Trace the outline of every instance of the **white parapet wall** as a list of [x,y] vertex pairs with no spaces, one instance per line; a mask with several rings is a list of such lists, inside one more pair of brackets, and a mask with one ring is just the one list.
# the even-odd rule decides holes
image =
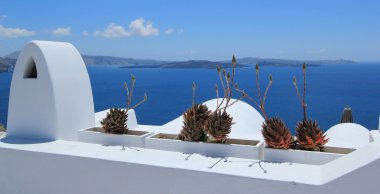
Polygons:
[[343,194],[355,194],[359,193],[378,194],[379,190],[377,182],[379,177],[378,168],[380,164],[380,142],[373,142],[349,155],[323,165],[308,165],[292,163],[275,163],[248,159],[230,158],[213,158],[195,154],[191,155],[183,153],[154,150],[139,148],[123,148],[119,146],[106,146],[58,140],[53,142],[43,143],[8,138],[0,143],[0,193],[5,194],[99,194],[108,193],[112,194],[133,193],[143,194],[153,193],[158,194],[179,193],[183,194],[202,193],[276,194],[280,193],[293,194]]
[[13,75],[11,85],[9,104],[7,128],[7,135],[11,137],[46,140],[55,140],[59,139],[77,141],[77,130],[93,127],[95,124],[93,98],[89,77],[83,60],[80,54],[72,44],[63,42],[37,41],[32,41],[25,46],[19,55]]

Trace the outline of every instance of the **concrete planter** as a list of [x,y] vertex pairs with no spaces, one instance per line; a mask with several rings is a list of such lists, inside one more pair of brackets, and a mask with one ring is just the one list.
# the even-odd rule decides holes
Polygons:
[[138,147],[143,148],[145,145],[145,138],[151,134],[150,132],[142,131],[128,130],[128,134],[112,134],[104,133],[103,129],[101,128],[89,128],[91,129],[82,130],[78,131],[78,140],[81,142],[93,143],[98,144],[113,146],[119,146]]
[[354,149],[334,147],[325,147],[324,152],[307,151],[301,150],[291,150],[293,149],[285,150],[268,148],[264,148],[264,160],[270,162],[274,162],[283,163],[281,162],[297,163],[317,165],[322,165],[345,155],[355,150]]
[[170,134],[158,133],[146,138],[145,143],[145,148],[161,150],[180,152],[187,153],[195,153],[213,157],[234,157],[241,158],[256,159],[260,160],[263,159],[263,150],[264,146],[263,142],[259,141],[252,140],[234,139],[227,139],[225,144],[214,143],[192,142],[182,141],[176,139],[177,135],[175,134]]

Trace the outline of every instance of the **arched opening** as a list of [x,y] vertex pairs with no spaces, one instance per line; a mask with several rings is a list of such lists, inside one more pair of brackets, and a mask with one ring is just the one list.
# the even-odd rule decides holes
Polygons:
[[30,57],[27,62],[24,73],[24,78],[28,78],[35,79],[38,77],[38,74],[35,62],[33,58],[31,57]]

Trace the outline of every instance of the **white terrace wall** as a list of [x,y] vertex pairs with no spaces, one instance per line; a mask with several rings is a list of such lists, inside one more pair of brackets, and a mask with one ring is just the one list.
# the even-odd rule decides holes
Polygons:
[[[141,164],[84,157],[61,154],[26,151],[4,148],[0,150],[0,156],[0,164],[11,164],[12,168],[8,165],[0,165],[0,193],[9,194],[78,194],[123,194],[127,193],[134,194],[154,193],[159,194],[179,194],[210,193],[231,194],[229,193],[250,194],[254,193],[261,194],[277,194],[281,193],[288,194],[353,194],[359,193],[378,194],[378,168],[380,160],[376,159],[370,164],[366,163],[360,168],[335,180],[322,185],[310,185],[293,182],[259,179],[222,174],[166,167],[161,167]],[[304,176],[308,176],[307,170]]]
[[72,44],[63,42],[36,41],[32,41],[25,46],[19,55],[13,75],[11,84],[7,128],[7,136],[19,138],[55,140],[60,139],[77,141],[77,130],[94,127],[94,111],[92,91],[88,74],[83,60],[80,54]]

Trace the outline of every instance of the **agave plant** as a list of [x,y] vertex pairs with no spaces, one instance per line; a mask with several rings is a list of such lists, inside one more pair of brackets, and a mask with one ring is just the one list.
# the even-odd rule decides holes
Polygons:
[[209,135],[208,140],[208,142],[215,143],[224,143],[228,136],[228,135],[231,131],[232,125],[234,124],[233,119],[226,111],[219,110],[214,112],[209,116],[209,117],[205,123],[205,127],[204,128],[208,135]]
[[128,111],[137,107],[143,103],[147,101],[147,95],[145,92],[144,96],[143,100],[142,100],[134,105],[133,106],[131,105],[133,92],[134,90],[136,79],[134,75],[131,75],[131,80],[132,84],[130,88],[128,86],[127,82],[124,83],[124,87],[126,90],[127,101],[126,104],[126,109],[124,110],[117,108],[112,108],[105,118],[101,121],[101,124],[106,133],[121,134],[126,134],[128,131],[127,123],[128,115]]
[[235,83],[235,77],[236,59],[233,55],[232,62],[232,73],[228,72],[224,69],[221,69],[220,66],[217,66],[217,70],[220,81],[223,91],[223,97],[221,101],[219,101],[219,89],[217,84],[215,87],[216,95],[217,97],[216,108],[209,116],[205,123],[204,128],[205,131],[208,135],[208,142],[220,143],[224,143],[228,136],[231,131],[232,125],[234,124],[233,119],[231,115],[227,113],[227,108],[231,106],[245,97],[244,95],[232,102],[231,100],[233,95],[233,87]]
[[323,151],[324,146],[328,141],[327,137],[326,139],[326,134],[320,129],[316,121],[313,122],[310,118],[310,120],[302,120],[304,121],[298,123],[296,128],[298,144],[301,149],[313,151]]
[[262,134],[263,134],[266,145],[268,148],[281,149],[288,149],[294,146],[293,144],[294,140],[290,132],[289,128],[286,127],[284,123],[280,118],[275,117],[273,118],[268,119],[263,123],[262,130]]
[[126,123],[128,116],[128,115],[125,110],[117,108],[112,108],[107,114],[105,118],[101,121],[101,124],[106,133],[117,134],[124,134],[128,132],[127,124]]
[[178,135],[178,139],[186,141],[193,141],[191,142],[199,141],[203,142],[207,141],[207,135],[204,130],[204,125],[206,121],[209,117],[210,112],[212,111],[209,111],[207,106],[202,104],[196,104],[195,101],[195,95],[196,85],[197,84],[193,83],[193,97],[192,106],[188,109],[186,111],[183,115],[183,124],[181,132]]
[[296,130],[297,142],[300,149],[314,151],[323,151],[324,146],[328,141],[328,139],[324,133],[324,131],[320,129],[317,122],[312,120],[312,119],[307,120],[307,115],[306,92],[306,64],[302,64],[303,82],[303,94],[301,98],[295,75],[293,78],[293,83],[295,87],[299,100],[303,110],[303,120],[297,123]]
[[243,90],[239,89],[239,87],[236,83],[235,88],[236,90],[245,96],[258,107],[261,111],[263,115],[265,120],[262,126],[262,130],[261,131],[265,141],[267,148],[284,149],[289,149],[294,143],[293,137],[291,135],[290,130],[286,127],[284,123],[279,117],[269,118],[265,110],[265,104],[267,97],[268,92],[273,82],[273,79],[271,75],[269,77],[269,81],[263,95],[261,92],[259,74],[259,66],[260,65],[256,64],[255,69],[256,80],[257,98],[259,100],[256,100],[250,96]]

